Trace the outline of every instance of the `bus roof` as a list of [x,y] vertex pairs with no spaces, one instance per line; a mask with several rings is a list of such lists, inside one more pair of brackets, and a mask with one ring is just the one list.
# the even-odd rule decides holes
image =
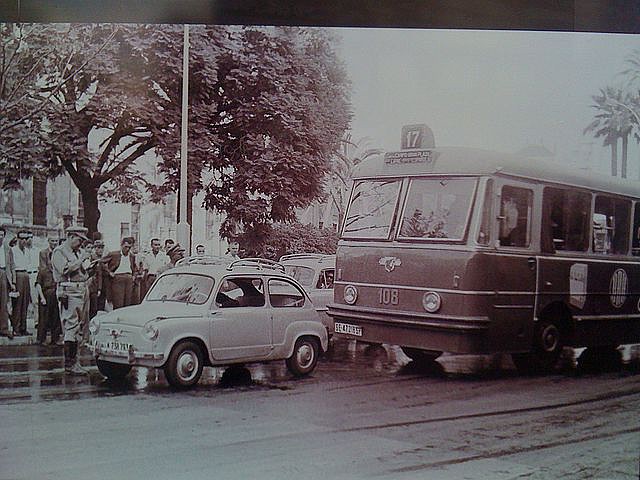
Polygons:
[[[426,175],[502,175],[533,179],[552,183],[568,185],[634,197],[640,197],[640,182],[582,170],[578,168],[570,168],[565,165],[537,157],[529,157],[478,149],[459,147],[441,147],[421,151],[431,153],[417,161],[415,156],[405,160],[386,162],[384,154],[375,155],[359,164],[354,171],[353,179],[385,177],[396,177]],[[402,154],[406,152],[411,156],[410,149],[386,154]]]

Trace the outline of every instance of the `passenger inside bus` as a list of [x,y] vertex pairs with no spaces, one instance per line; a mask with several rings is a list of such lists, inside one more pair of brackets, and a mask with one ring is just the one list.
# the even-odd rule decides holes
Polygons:
[[502,201],[501,212],[500,245],[505,246],[525,247],[528,245],[527,236],[528,225],[526,212],[521,215],[517,200],[513,197],[504,196]]

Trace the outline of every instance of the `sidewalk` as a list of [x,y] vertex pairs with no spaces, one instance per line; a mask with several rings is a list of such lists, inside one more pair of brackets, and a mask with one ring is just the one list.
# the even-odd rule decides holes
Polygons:
[[14,346],[31,345],[36,344],[36,338],[37,334],[35,324],[35,318],[31,316],[27,316],[27,331],[33,335],[27,336],[16,336],[12,339],[2,336],[0,336],[0,347],[7,346]]

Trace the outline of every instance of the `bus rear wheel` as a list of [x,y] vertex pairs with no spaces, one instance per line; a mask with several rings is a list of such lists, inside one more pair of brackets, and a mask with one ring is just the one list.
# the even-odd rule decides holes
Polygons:
[[564,346],[564,341],[562,331],[557,322],[553,321],[543,320],[538,325],[535,330],[534,343],[532,351],[526,353],[512,354],[512,360],[518,371],[525,374],[540,373],[547,373],[553,370],[558,362]]
[[425,350],[416,348],[406,347],[401,347],[403,353],[413,361],[417,363],[432,363],[443,353],[439,351]]

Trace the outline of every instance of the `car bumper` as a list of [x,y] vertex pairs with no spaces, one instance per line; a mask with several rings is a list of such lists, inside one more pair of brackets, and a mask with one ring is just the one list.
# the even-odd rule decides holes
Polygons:
[[127,351],[116,351],[103,348],[98,345],[93,344],[88,346],[89,350],[95,358],[105,360],[132,365],[155,367],[160,366],[164,363],[165,355],[161,352],[146,352],[130,349]]

